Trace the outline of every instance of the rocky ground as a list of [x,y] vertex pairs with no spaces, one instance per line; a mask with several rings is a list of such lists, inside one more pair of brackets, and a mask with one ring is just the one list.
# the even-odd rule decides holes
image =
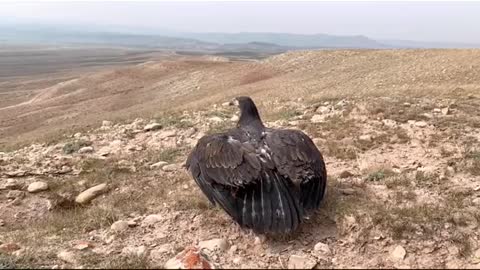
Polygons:
[[480,109],[480,99],[472,95],[453,98],[387,98],[329,99],[258,101],[263,119],[269,127],[298,128],[310,135],[325,157],[328,175],[328,190],[321,210],[304,223],[295,234],[287,236],[264,236],[239,228],[222,210],[211,207],[182,166],[187,154],[202,135],[232,127],[237,118],[235,109],[220,103],[203,110],[161,115],[156,118],[122,122],[103,121],[100,127],[8,152],[0,152],[0,267],[90,268],[95,267],[128,268],[174,267],[179,265],[231,268],[480,268]]

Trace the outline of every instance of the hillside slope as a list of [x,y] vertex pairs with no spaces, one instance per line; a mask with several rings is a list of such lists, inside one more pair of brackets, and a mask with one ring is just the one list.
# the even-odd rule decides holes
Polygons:
[[387,96],[438,96],[478,94],[480,90],[480,50],[347,50],[343,51],[309,51],[291,52],[271,57],[261,61],[250,62],[238,61],[230,62],[222,58],[202,57],[180,57],[158,62],[149,62],[139,65],[72,77],[68,81],[36,87],[35,82],[23,82],[17,87],[19,91],[13,90],[8,81],[0,85],[0,93],[8,90],[11,96],[23,95],[23,103],[0,108],[0,144],[36,138],[62,128],[67,129],[92,124],[104,119],[123,119],[146,115],[154,115],[166,110],[181,110],[192,107],[198,108],[239,95],[250,95],[263,101],[301,98],[310,99],[344,97]]

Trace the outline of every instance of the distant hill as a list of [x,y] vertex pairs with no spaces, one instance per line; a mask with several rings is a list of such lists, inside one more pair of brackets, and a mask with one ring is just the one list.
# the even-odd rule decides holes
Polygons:
[[259,42],[275,44],[281,46],[300,48],[304,49],[327,48],[389,48],[390,46],[383,44],[364,36],[342,36],[322,34],[309,35],[281,33],[179,33],[178,36],[210,42],[223,44],[232,43],[242,43]]
[[276,33],[251,33],[247,32],[235,33],[186,33],[164,30],[160,32],[141,30],[136,32],[131,28],[84,26],[69,26],[5,23],[0,22],[0,44],[35,44],[64,45],[68,44],[134,47],[217,53],[244,51],[269,54],[283,52],[288,50],[309,49],[356,49],[426,48],[480,48],[480,45],[455,43],[407,41],[401,40],[377,40],[361,35],[346,36],[323,34],[308,35],[304,34]]

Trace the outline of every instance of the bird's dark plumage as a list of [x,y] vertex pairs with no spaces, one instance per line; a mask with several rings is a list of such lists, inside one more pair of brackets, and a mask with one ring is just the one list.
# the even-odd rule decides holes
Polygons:
[[202,137],[188,157],[186,163],[187,168],[202,191],[211,202],[219,205],[240,225],[262,233],[288,233],[294,231],[302,221],[305,213],[318,208],[325,192],[327,177],[325,165],[322,155],[310,138],[300,130],[273,129],[264,127],[254,102],[248,97],[239,97],[235,99],[240,109],[240,118],[235,128],[222,133],[209,135]]

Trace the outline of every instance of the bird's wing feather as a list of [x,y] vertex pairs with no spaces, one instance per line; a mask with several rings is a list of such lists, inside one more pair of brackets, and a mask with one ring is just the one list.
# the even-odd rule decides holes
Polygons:
[[316,208],[319,204],[324,194],[326,184],[327,174],[324,161],[322,155],[311,139],[304,133],[298,130],[277,130],[271,129],[266,132],[265,140],[266,144],[270,151],[274,165],[279,172],[289,178],[301,188],[300,200],[305,208]]
[[233,134],[224,133],[211,135],[201,138],[187,160],[187,167],[191,170],[194,177],[202,173],[204,176],[204,180],[212,184],[220,184],[228,186],[244,186],[258,179],[261,171],[261,164],[255,154],[255,149],[247,142],[242,142]]

